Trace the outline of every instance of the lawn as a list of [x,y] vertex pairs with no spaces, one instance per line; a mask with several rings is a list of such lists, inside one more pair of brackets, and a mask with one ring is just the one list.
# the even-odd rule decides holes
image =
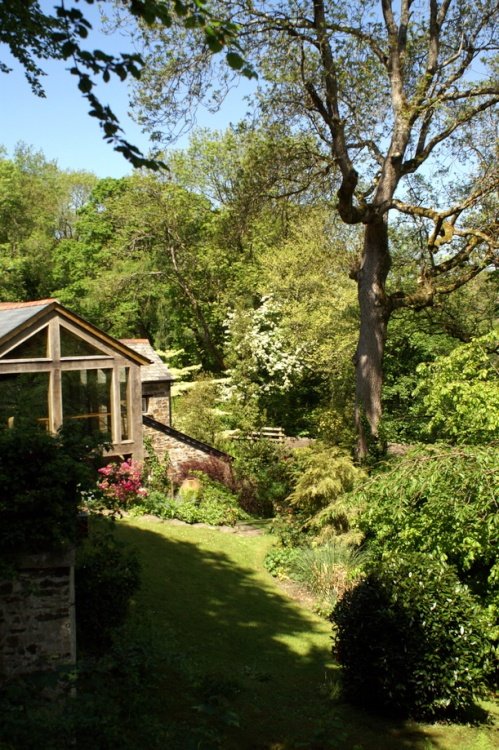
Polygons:
[[216,703],[205,706],[182,706],[182,697],[173,685],[165,687],[165,705],[170,711],[183,712],[194,722],[197,711],[214,711],[214,719],[223,725],[223,748],[230,750],[386,750],[492,750],[498,746],[493,726],[421,725],[408,722],[385,721],[358,711],[338,701],[338,672],[330,656],[331,625],[288,597],[263,568],[263,558],[273,539],[267,535],[243,536],[197,526],[180,526],[142,519],[126,519],[117,524],[117,534],[136,548],[143,566],[143,584],[133,604],[132,618],[145,618],[152,622],[157,636],[171,643],[172,638],[189,668],[216,698]]

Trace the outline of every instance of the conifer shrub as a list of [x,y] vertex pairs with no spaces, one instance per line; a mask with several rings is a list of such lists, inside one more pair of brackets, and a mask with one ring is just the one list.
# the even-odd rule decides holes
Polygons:
[[492,646],[486,635],[488,627],[484,613],[466,587],[461,583],[452,567],[442,561],[423,554],[414,553],[387,558],[351,591],[346,592],[331,616],[335,632],[334,653],[342,667],[345,698],[362,707],[378,709],[404,717],[425,720],[458,715],[470,708],[475,698],[483,695],[492,669]]
[[364,477],[364,473],[354,465],[350,456],[344,451],[336,447],[316,446],[302,450],[302,461],[303,471],[299,474],[294,489],[289,498],[290,504],[306,516],[312,516],[319,511],[334,502],[344,493],[352,490],[356,483]]

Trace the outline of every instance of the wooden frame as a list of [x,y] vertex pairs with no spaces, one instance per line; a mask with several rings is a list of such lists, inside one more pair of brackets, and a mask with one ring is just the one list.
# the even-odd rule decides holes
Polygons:
[[[0,375],[45,372],[49,372],[48,397],[48,418],[49,430],[54,433],[62,426],[64,415],[62,376],[64,372],[76,371],[103,370],[110,372],[110,397],[112,444],[109,454],[116,455],[127,454],[141,461],[143,453],[140,364],[148,364],[147,360],[68,311],[57,303],[48,307],[44,315],[37,314],[34,318],[13,331],[9,338],[0,345]],[[10,352],[45,328],[47,329],[47,357],[27,358],[8,358]],[[86,356],[61,356],[61,332],[62,328],[103,353]],[[123,367],[127,369],[126,408],[127,430],[123,437],[120,372]],[[72,418],[88,418],[90,414],[83,414]]]

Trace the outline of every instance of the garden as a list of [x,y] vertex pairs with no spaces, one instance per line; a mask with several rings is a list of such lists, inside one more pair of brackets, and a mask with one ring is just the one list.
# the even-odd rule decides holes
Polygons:
[[[493,750],[496,722],[498,569],[497,564],[497,463],[494,445],[425,443],[361,468],[343,448],[318,442],[294,450],[267,442],[234,441],[231,463],[212,457],[172,467],[151,453],[143,466],[128,460],[104,464],[99,449],[70,430],[55,437],[25,429],[1,431],[0,473],[10,501],[2,500],[2,559],[7,562],[13,550],[59,548],[76,543],[76,597],[78,660],[75,666],[7,681],[1,689],[1,750],[45,748],[139,746],[186,748],[336,749],[418,748]],[[89,536],[78,540],[78,510],[88,514]],[[73,687],[54,703],[52,690],[61,680]],[[50,485],[53,502],[44,502]],[[13,574],[4,564],[3,577]]]
[[[499,565],[498,463],[499,427],[497,184],[497,2],[359,0],[351,4],[322,0],[272,3],[189,0],[65,0],[49,11],[44,2],[0,2],[1,74],[24,72],[32,92],[43,99],[59,65],[68,70],[107,144],[130,161],[134,172],[110,171],[93,146],[85,147],[66,112],[47,128],[38,116],[22,118],[22,126],[34,124],[38,144],[60,124],[72,147],[63,166],[26,143],[0,149],[0,349],[2,357],[0,420],[0,750],[136,750],[494,750],[498,745]],[[124,355],[123,341],[148,342],[170,371],[161,436],[173,430],[208,450],[210,457],[163,458],[142,441],[142,421],[158,391],[136,359],[104,364],[100,347],[78,345],[65,357],[66,333],[86,323]],[[150,141],[142,154],[100,87],[115,80],[130,85],[127,109]],[[58,299],[68,316],[62,327],[55,316],[45,334],[35,302]],[[104,428],[115,439],[114,460],[105,459]],[[229,122],[220,108],[235,103],[238,121]],[[23,107],[5,106],[5,123]],[[263,431],[283,437],[277,443],[260,439]],[[47,654],[30,632],[46,635]],[[81,431],[98,425],[97,442]],[[55,100],[69,101],[66,83]]]

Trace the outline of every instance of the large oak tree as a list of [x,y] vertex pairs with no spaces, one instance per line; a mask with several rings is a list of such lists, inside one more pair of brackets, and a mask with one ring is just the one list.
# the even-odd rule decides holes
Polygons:
[[[350,274],[357,280],[361,328],[355,357],[357,416],[360,456],[366,454],[369,436],[376,438],[381,415],[382,365],[388,322],[393,312],[403,307],[422,308],[456,289],[497,262],[497,230],[494,220],[498,176],[493,134],[493,113],[499,99],[497,72],[498,7],[496,0],[360,0],[349,5],[331,0],[235,0],[230,3],[213,1],[213,11],[239,27],[245,56],[259,73],[261,85],[257,98],[261,118],[285,122],[291,131],[306,129],[315,136],[314,153],[317,179],[332,175],[337,181],[337,210],[345,224],[363,226],[363,249]],[[141,121],[160,137],[201,102],[215,107],[233,82],[231,72],[219,65],[196,30],[147,28],[143,34],[146,67],[137,95]],[[391,289],[388,283],[392,259],[390,225],[397,221],[411,228],[418,241],[411,258],[413,284]]]

